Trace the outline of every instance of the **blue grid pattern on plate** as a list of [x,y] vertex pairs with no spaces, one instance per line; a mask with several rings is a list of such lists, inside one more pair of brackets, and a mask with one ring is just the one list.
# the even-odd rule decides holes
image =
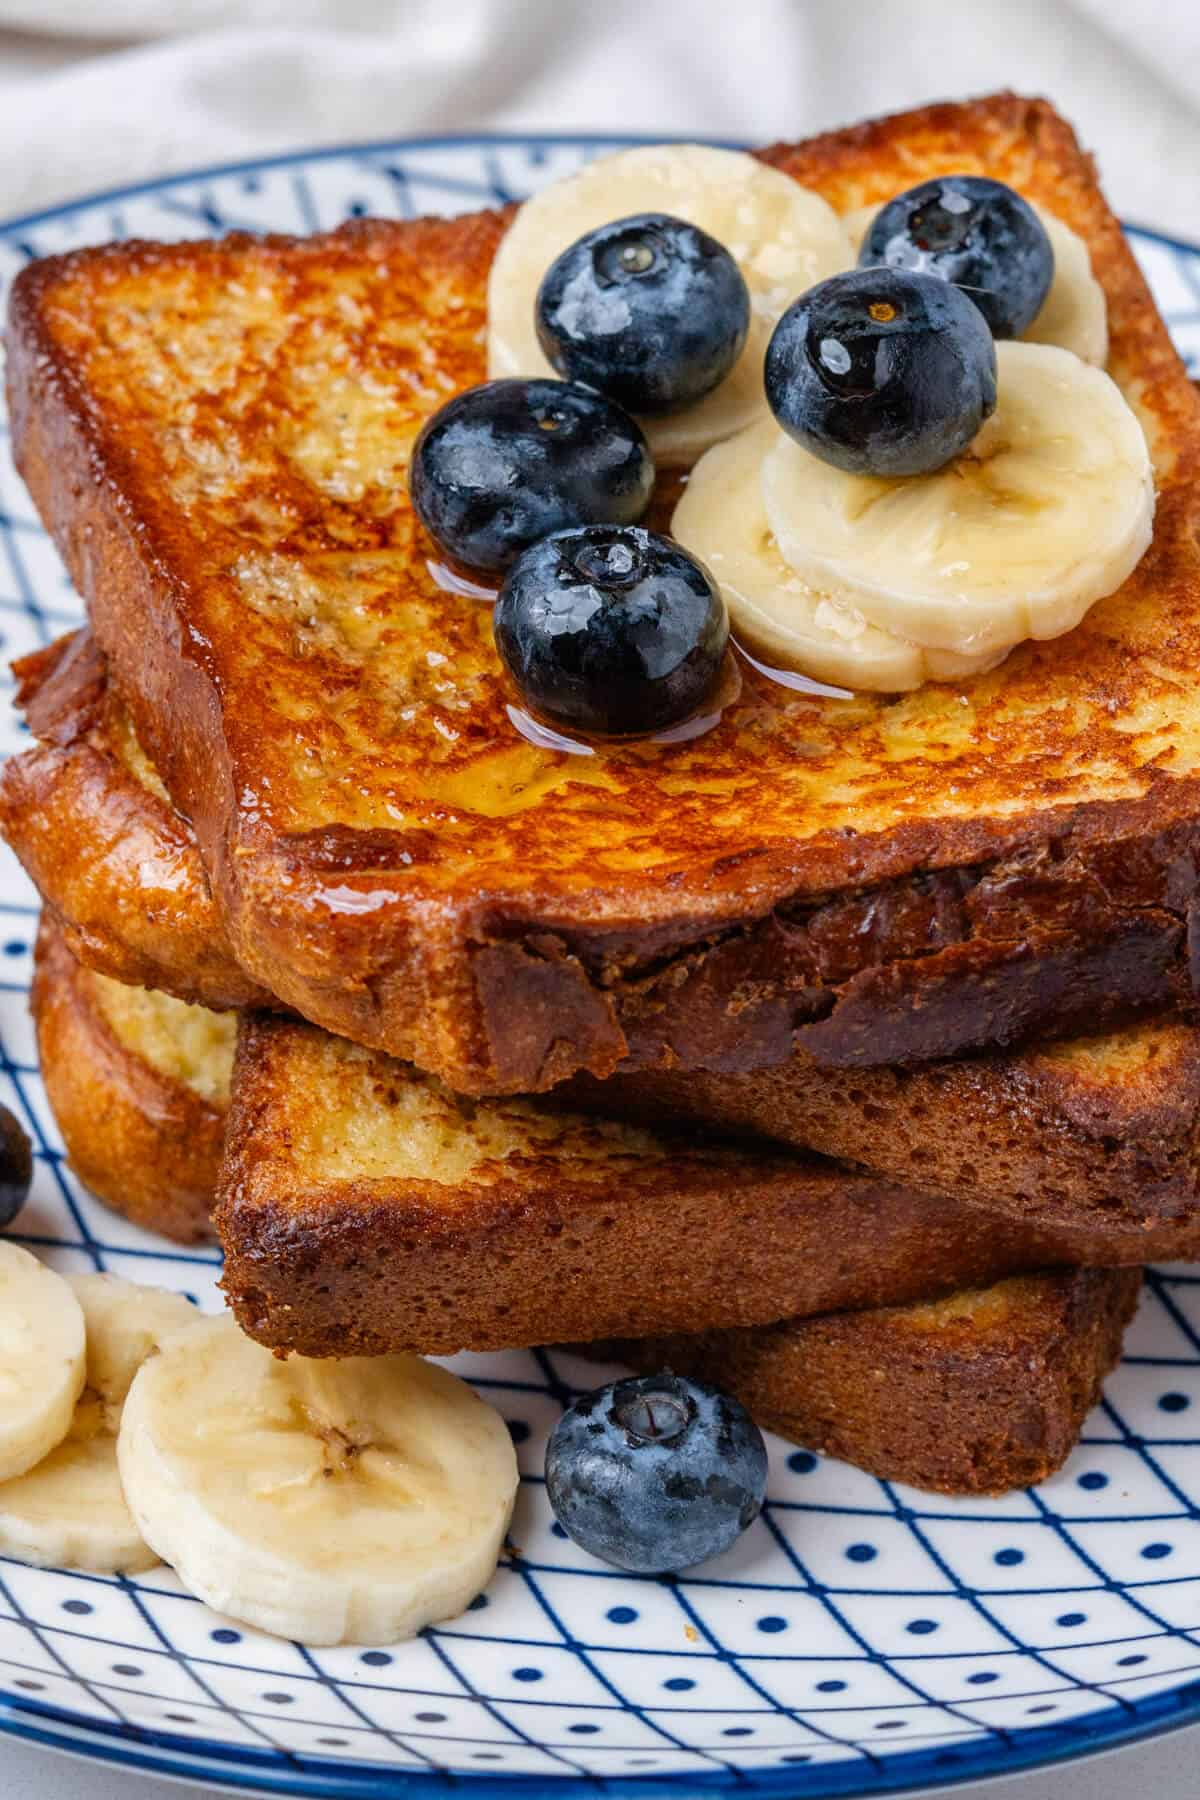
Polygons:
[[[469,1786],[476,1792],[706,1793],[734,1789],[812,1796],[890,1791],[1018,1769],[1184,1722],[1200,1713],[1200,1406],[1200,1275],[1172,1268],[1153,1273],[1124,1358],[1068,1467],[1041,1488],[996,1501],[949,1502],[870,1477],[773,1441],[770,1505],[739,1546],[695,1575],[664,1581],[636,1580],[591,1561],[561,1535],[539,1474],[545,1436],[566,1394],[603,1376],[562,1352],[456,1358],[455,1363],[510,1419],[524,1474],[511,1550],[486,1597],[461,1620],[392,1651],[303,1651],[217,1619],[160,1569],[131,1581],[31,1569],[0,1559],[0,1728],[30,1739],[141,1767],[254,1790],[384,1797]],[[311,231],[363,213],[455,212],[517,199],[615,140],[467,138],[380,145],[283,157],[115,192],[0,227],[0,295],[28,259],[109,237],[205,235],[230,228]],[[218,1258],[155,1241],[101,1207],[72,1177],[42,1088],[25,1004],[37,899],[7,852],[0,852],[0,1096],[30,1125],[38,1171],[23,1238],[60,1268],[101,1268],[178,1289],[215,1308]],[[0,418],[0,649],[6,662],[78,621],[80,606],[17,478]],[[1183,352],[1200,370],[1200,250],[1135,230],[1131,241]],[[0,754],[21,747],[22,727],[1,706]]]

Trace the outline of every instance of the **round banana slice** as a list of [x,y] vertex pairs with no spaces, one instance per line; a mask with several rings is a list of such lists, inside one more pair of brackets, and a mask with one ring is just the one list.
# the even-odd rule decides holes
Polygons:
[[935,474],[890,480],[848,474],[821,461],[781,433],[762,463],[766,515],[784,558],[797,574],[820,590],[842,592],[869,622],[918,644],[971,656],[990,656],[1027,638],[1052,639],[1075,627],[1092,605],[1122,585],[1150,544],[1154,509],[1153,471],[1141,426],[1110,376],[1056,346],[999,342],[997,408],[966,452]]
[[672,535],[709,567],[722,588],[736,636],[751,650],[776,665],[843,688],[892,693],[916,689],[929,680],[958,680],[995,665],[996,656],[972,658],[925,650],[867,622],[848,596],[834,589],[816,590],[795,573],[782,558],[769,527],[761,487],[761,464],[781,433],[769,418],[706,453],[691,474],[672,519]]
[[539,191],[521,206],[494,259],[488,293],[488,364],[491,377],[543,376],[555,373],[541,349],[535,330],[535,299],[542,277],[556,257],[580,236],[602,225],[639,212],[658,211],[681,217],[717,238],[737,260],[751,294],[752,318],[745,349],[729,375],[704,399],[678,413],[641,420],[659,466],[689,466],[706,448],[746,427],[765,407],[761,366],[773,325],[796,296],[816,282],[853,265],[853,251],[838,217],[821,197],[745,153],[699,145],[656,145],[631,150],[593,161],[576,174]]
[[[1049,235],[1054,257],[1054,276],[1046,298],[1034,322],[1023,335],[1023,341],[1055,345],[1073,352],[1084,361],[1103,368],[1108,356],[1107,304],[1104,291],[1094,276],[1086,243],[1071,228],[1033,201],[1029,201]],[[842,222],[856,252],[870,223],[885,201],[844,214]]]
[[22,1248],[10,1243],[0,1243],[0,1482],[22,1475],[40,1462],[66,1435],[85,1379],[85,1326],[79,1303],[66,1281]]
[[447,1371],[410,1355],[320,1362],[294,1357],[282,1362],[244,1336],[226,1315],[195,1327],[139,1372],[127,1401],[119,1439],[120,1471],[130,1507],[145,1538],[192,1592],[217,1610],[256,1628],[314,1646],[393,1643],[461,1613],[491,1578],[511,1516],[518,1480],[513,1445],[501,1417]]
[[140,1536],[123,1495],[117,1464],[117,1436],[123,1404],[138,1367],[171,1337],[193,1326],[200,1316],[183,1296],[97,1274],[69,1279],[87,1328],[86,1381],[64,1440],[29,1472],[0,1486],[0,1553],[39,1567],[71,1567],[104,1574],[137,1573],[153,1566],[159,1561]]

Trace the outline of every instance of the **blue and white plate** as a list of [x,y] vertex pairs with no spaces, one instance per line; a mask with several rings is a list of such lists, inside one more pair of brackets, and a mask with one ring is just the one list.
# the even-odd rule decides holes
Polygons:
[[[381,1798],[439,1793],[704,1795],[729,1789],[802,1797],[883,1793],[1021,1770],[1200,1719],[1200,1272],[1153,1273],[1123,1361],[1065,1471],[1038,1489],[999,1500],[954,1503],[871,1478],[773,1440],[769,1508],[734,1552],[680,1581],[637,1580],[609,1570],[577,1551],[552,1522],[540,1475],[545,1434],[571,1385],[595,1385],[596,1370],[557,1352],[459,1358],[457,1365],[509,1419],[526,1475],[513,1531],[516,1554],[465,1618],[392,1651],[309,1651],[235,1627],[187,1596],[166,1570],[129,1581],[32,1570],[0,1558],[0,1730],[100,1759],[244,1790]],[[612,144],[580,139],[447,138],[298,154],[120,190],[0,226],[0,294],[28,259],[121,235],[178,238],[241,228],[309,232],[358,214],[454,213],[519,197]],[[36,913],[33,892],[6,852],[0,868],[0,1095],[32,1129],[39,1150],[34,1198],[20,1221],[27,1242],[63,1269],[101,1269],[183,1290],[209,1308],[218,1305],[216,1255],[175,1250],[99,1206],[70,1175],[43,1091],[25,1002]],[[78,622],[81,607],[14,471],[0,417],[0,648],[6,662]],[[1135,229],[1129,235],[1182,349],[1200,365],[1200,249]],[[22,732],[2,706],[0,749],[17,748]]]

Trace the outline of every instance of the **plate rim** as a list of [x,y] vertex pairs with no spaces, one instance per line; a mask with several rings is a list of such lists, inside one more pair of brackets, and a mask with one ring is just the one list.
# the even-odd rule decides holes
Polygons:
[[[935,1765],[943,1750],[925,1746],[890,1757],[871,1787],[852,1784],[862,1765],[856,1761],[811,1765],[811,1772],[825,1777],[814,1787],[798,1770],[781,1765],[727,1772],[719,1769],[700,1775],[501,1774],[466,1771],[410,1770],[264,1750],[256,1753],[207,1739],[180,1740],[149,1727],[108,1726],[62,1709],[0,1693],[0,1734],[74,1757],[193,1784],[204,1781],[215,1792],[286,1794],[305,1800],[422,1800],[464,1787],[483,1800],[546,1800],[547,1795],[603,1794],[618,1800],[701,1800],[730,1792],[761,1793],[775,1800],[871,1800],[872,1796],[934,1793],[1022,1776],[1136,1747],[1196,1726],[1200,1712],[1200,1682],[1194,1681],[1132,1703],[1133,1717],[1117,1709],[1114,1727],[1095,1730],[1085,1718],[1020,1732],[1006,1752],[1004,1762],[946,1772]],[[1056,1748],[1044,1739],[1082,1731],[1089,1741],[1065,1743]]]
[[[0,235],[8,235],[88,207],[114,203],[157,192],[175,185],[309,163],[398,150],[467,148],[480,145],[502,147],[537,145],[546,148],[578,146],[619,148],[653,144],[700,143],[728,149],[748,149],[747,140],[704,134],[633,132],[480,130],[347,140],[343,142],[322,141],[310,147],[196,165],[177,172],[83,192],[73,198],[19,214],[0,217]],[[1200,240],[1176,235],[1123,216],[1121,223],[1125,231],[1182,252],[1200,255]]]
[[[1051,1768],[1156,1740],[1200,1723],[1200,1681],[1194,1678],[1139,1700],[1118,1700],[1098,1714],[1019,1731],[1003,1747],[983,1738],[970,1766],[950,1771],[938,1763],[957,1740],[894,1753],[876,1767],[871,1785],[862,1786],[860,1760],[810,1764],[806,1774],[783,1763],[741,1770],[716,1768],[701,1775],[566,1773],[560,1776],[407,1769],[324,1759],[281,1750],[260,1752],[207,1739],[181,1739],[153,1728],[111,1725],[0,1690],[0,1735],[108,1766],[125,1767],[187,1783],[206,1781],[215,1791],[273,1793],[360,1800],[402,1800],[448,1793],[459,1785],[488,1800],[545,1800],[546,1794],[565,1797],[588,1792],[646,1800],[657,1794],[683,1800],[740,1789],[799,1800],[830,1800],[955,1788]],[[440,149],[617,148],[656,143],[702,142],[728,148],[747,148],[744,140],[680,133],[468,130],[321,143],[279,152],[213,162],[142,180],[87,191],[53,205],[0,218],[0,240],[91,208],[113,205],[186,185],[361,156]],[[1129,220],[1120,221],[1129,236],[1200,258],[1200,242]],[[496,204],[512,199],[494,179]]]

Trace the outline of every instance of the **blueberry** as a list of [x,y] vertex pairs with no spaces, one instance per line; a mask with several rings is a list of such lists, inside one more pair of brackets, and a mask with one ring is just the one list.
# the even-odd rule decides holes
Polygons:
[[32,1182],[32,1146],[28,1135],[8,1108],[0,1105],[0,1230],[13,1223],[28,1198]]
[[561,1416],[548,1445],[545,1471],[549,1500],[561,1524],[581,1547],[609,1563],[640,1574],[664,1574],[689,1568],[729,1548],[759,1514],[765,1495],[768,1455],[760,1432],[739,1402],[700,1383],[667,1374],[625,1379],[581,1397]]
[[688,222],[666,214],[646,213],[611,222],[583,236],[559,256],[543,278],[536,300],[536,329],[544,352],[558,372],[600,389],[632,411],[649,414],[669,412],[695,402],[715,387],[729,371],[744,346],[750,323],[750,296],[736,261],[720,243]]
[[926,181],[892,200],[876,215],[863,240],[858,259],[860,268],[880,264],[931,274],[962,289],[980,310],[996,338],[1019,337],[1035,319],[1048,293],[1054,275],[1054,255],[1047,232],[1031,205],[1005,184],[983,177],[957,175]]
[[615,402],[578,385],[552,380],[507,380],[485,383],[458,394],[426,423],[415,444],[410,470],[410,491],[414,509],[431,536],[448,555],[471,569],[501,573],[532,543],[567,526],[594,523],[629,524],[640,518],[650,500],[655,478],[654,464],[641,429]]
[[599,737],[645,734],[676,724],[694,714],[715,686],[728,638],[728,620],[720,591],[706,569],[674,542],[641,528],[593,526],[556,533],[524,552],[508,574],[495,608],[494,631],[499,654],[530,709],[555,725]]
[[992,337],[979,311],[955,287],[930,275],[875,267],[838,275],[817,284],[790,306],[775,329],[765,359],[767,401],[783,429],[818,458],[852,473],[898,478],[938,470],[970,443],[996,404],[996,356]]

